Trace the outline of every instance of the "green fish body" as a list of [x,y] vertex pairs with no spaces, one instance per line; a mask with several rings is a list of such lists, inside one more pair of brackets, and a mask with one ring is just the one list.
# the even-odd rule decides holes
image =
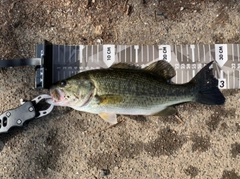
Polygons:
[[205,104],[215,105],[220,105],[225,102],[225,98],[219,90],[218,87],[218,81],[214,77],[212,73],[212,69],[209,68],[212,62],[206,65],[190,82],[183,84],[175,84],[171,82],[171,78],[175,76],[175,71],[171,65],[165,61],[161,60],[151,64],[143,69],[135,66],[121,63],[113,66],[107,69],[101,69],[86,71],[69,78],[54,85],[50,90],[52,97],[51,103],[57,106],[67,106],[80,111],[98,114],[106,121],[113,124],[117,122],[116,114],[137,115],[154,115],[165,116],[175,114],[176,111],[173,105],[185,102],[193,101]]

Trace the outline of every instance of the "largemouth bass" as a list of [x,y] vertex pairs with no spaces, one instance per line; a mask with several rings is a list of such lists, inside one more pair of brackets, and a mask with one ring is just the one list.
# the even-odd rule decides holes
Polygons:
[[213,62],[211,62],[201,69],[193,79],[187,83],[183,84],[175,84],[170,81],[175,75],[175,70],[168,62],[161,60],[151,64],[143,69],[135,66],[122,63],[116,64],[107,69],[101,69],[85,71],[67,79],[57,83],[49,90],[52,98],[49,102],[54,104],[56,106],[67,106],[80,111],[98,114],[106,121],[112,124],[117,123],[117,119],[116,114],[135,115],[151,115],[166,116],[175,114],[176,110],[172,105],[191,101],[211,105],[222,105],[226,100],[218,88],[218,80],[213,76],[212,69],[209,68]]

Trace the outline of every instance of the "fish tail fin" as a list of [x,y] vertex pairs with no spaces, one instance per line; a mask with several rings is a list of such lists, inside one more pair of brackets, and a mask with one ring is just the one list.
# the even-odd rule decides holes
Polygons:
[[219,105],[224,104],[225,100],[225,98],[218,88],[218,81],[213,75],[212,69],[208,68],[212,65],[213,61],[209,63],[203,68],[202,68],[200,72],[198,72],[196,76],[192,79],[190,83],[195,83],[197,86],[198,91],[196,94],[195,98],[194,102],[195,101],[202,104],[215,105]]

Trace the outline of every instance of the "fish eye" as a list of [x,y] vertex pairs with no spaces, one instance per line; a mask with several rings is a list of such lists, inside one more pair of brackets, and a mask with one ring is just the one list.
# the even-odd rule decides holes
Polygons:
[[64,80],[60,82],[60,86],[63,87],[67,86],[66,85],[66,81]]

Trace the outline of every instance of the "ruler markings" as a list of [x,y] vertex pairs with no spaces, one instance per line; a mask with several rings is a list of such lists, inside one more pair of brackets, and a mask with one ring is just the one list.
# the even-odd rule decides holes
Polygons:
[[142,54],[143,48],[142,50],[142,45],[138,47],[140,48],[138,49],[139,51],[139,61],[137,62],[141,63],[142,61]]
[[97,62],[99,62],[99,56],[100,52],[99,49],[99,45],[97,45]]
[[127,63],[130,63],[131,61],[131,56],[130,58],[131,54],[131,46],[129,44],[127,47],[127,51],[126,55]]
[[75,54],[74,61],[76,64],[77,60],[77,46],[75,46]]
[[127,52],[126,54],[127,51],[126,44],[124,50],[125,60],[125,64],[127,61]]
[[156,60],[155,59],[155,47],[153,45],[152,51],[153,57],[152,61]]
[[73,50],[76,48],[72,46],[69,46],[70,55],[68,56],[70,56],[69,59],[69,60],[71,63],[74,62],[75,52],[77,51]]
[[181,62],[183,62],[183,49],[182,45],[180,45],[181,51]]
[[143,48],[146,49],[146,53],[143,55],[145,55],[143,59],[145,59],[147,63],[148,61],[149,63],[148,55],[149,51],[148,53],[148,45],[147,45]]
[[229,84],[229,71],[227,71],[228,82],[228,86],[227,87],[231,86]]
[[181,83],[183,83],[183,71],[180,72],[182,72],[181,77]]
[[58,60],[58,64],[60,61],[60,45],[58,45],[58,59],[57,57]]
[[240,89],[240,70],[238,70],[238,83]]
[[[89,58],[88,51],[88,45],[85,47],[86,51],[86,62],[88,63]],[[87,66],[89,64],[86,64],[86,68]]]
[[135,56],[136,54],[135,60],[137,64],[138,62],[138,52],[139,46],[137,45],[134,46],[135,50]]
[[237,51],[238,61],[240,61],[239,48],[239,44],[237,44]]
[[176,62],[178,62],[177,57],[177,46],[175,44],[175,55],[176,59],[175,57]]
[[203,45],[203,49],[204,59],[203,57],[205,63],[206,59],[206,54],[205,45]]
[[212,61],[211,56],[211,47],[209,43],[208,47],[209,45],[209,60]]
[[233,71],[233,88],[235,88],[235,71]]
[[74,53],[72,53],[71,48],[71,46],[68,46],[69,50],[69,54],[70,54],[68,59],[67,57],[69,63],[70,62],[71,62],[72,57]]
[[83,51],[83,46],[81,44],[79,47],[79,59],[81,64],[83,60],[82,49]]
[[65,58],[66,54],[66,48],[65,50],[66,46],[64,44],[63,53],[63,63],[66,64]]
[[192,62],[195,62],[195,45],[190,45],[191,52],[192,58]]
[[223,78],[224,77],[223,72],[223,70],[220,70],[220,78]]
[[93,62],[94,61],[93,56],[93,45],[91,45],[91,62]]
[[195,70],[192,70],[192,78],[195,77]]
[[[120,44],[119,51],[119,58],[121,62],[121,57],[122,49],[121,51],[122,47],[121,49],[122,46]],[[136,62],[137,64],[137,61]]]
[[178,81],[178,71],[176,69],[176,76],[175,74],[176,80],[176,84]]
[[69,76],[68,77],[72,76],[70,75],[73,71],[72,72],[73,67],[72,69],[72,65],[71,61],[72,63],[72,59],[74,56],[74,52],[72,52],[72,46],[69,46],[70,55],[69,60],[69,62],[71,66],[70,65]]
[[149,45],[147,45],[147,62],[149,62]]
[[197,45],[198,49],[197,47],[198,51],[198,57],[197,61],[200,62],[201,58],[200,60],[200,45],[198,43]]
[[132,64],[132,59],[133,55],[132,51],[133,49],[132,48],[134,47],[130,46],[130,61]]
[[[209,61],[211,62],[212,61],[212,53],[211,53],[212,49],[211,49],[211,45],[209,44],[208,46],[209,46]],[[206,60],[207,61],[207,60]],[[207,63],[208,63],[208,62]]]

